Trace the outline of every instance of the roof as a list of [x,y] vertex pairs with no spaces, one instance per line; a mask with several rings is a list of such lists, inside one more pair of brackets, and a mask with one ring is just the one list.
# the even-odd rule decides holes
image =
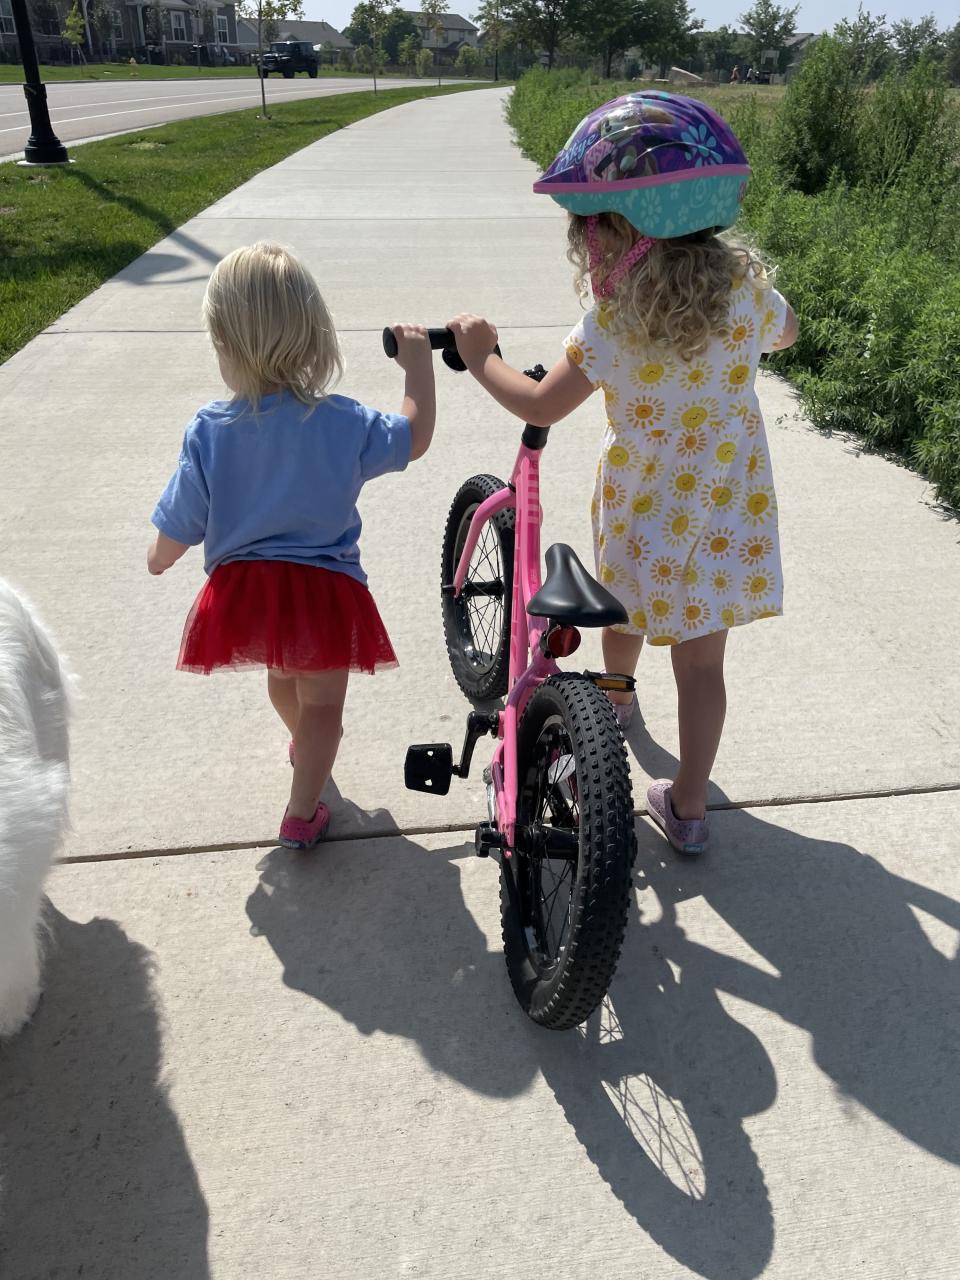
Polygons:
[[787,38],[784,42],[784,48],[790,48],[815,38],[815,33],[796,33],[792,36]]
[[[277,23],[278,31],[277,40],[287,39],[310,42],[315,45],[328,44],[338,49],[353,49],[352,43],[328,23],[323,21],[283,20]],[[256,32],[256,22],[248,23]]]
[[[445,30],[455,29],[460,30],[465,29],[475,31],[479,30],[472,22],[458,14],[451,13],[439,14],[439,20]],[[406,14],[416,21],[420,20],[424,23],[430,21],[423,12],[418,10],[403,10]]]

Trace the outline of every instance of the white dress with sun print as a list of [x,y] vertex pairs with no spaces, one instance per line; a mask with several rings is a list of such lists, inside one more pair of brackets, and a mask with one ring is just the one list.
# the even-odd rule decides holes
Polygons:
[[605,396],[607,420],[592,509],[597,576],[628,610],[629,623],[620,630],[647,637],[652,645],[670,645],[782,612],[782,582],[776,504],[768,445],[754,385],[759,359],[782,337],[788,305],[777,291],[745,281],[732,292],[728,332],[713,339],[703,355],[687,362],[661,351],[642,348],[630,334],[611,333],[609,304],[601,304],[588,313],[564,343],[568,355]]

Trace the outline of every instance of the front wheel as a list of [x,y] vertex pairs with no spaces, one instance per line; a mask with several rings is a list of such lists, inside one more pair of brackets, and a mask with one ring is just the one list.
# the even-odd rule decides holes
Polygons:
[[[455,679],[468,698],[480,701],[502,697],[507,691],[509,675],[510,634],[514,557],[515,509],[511,507],[500,512],[484,524],[471,559],[463,589],[459,596],[442,594],[443,625],[448,654]],[[461,486],[451,505],[443,537],[441,575],[443,586],[452,583],[474,514],[483,501],[506,488],[505,483],[491,474],[474,475]]]
[[584,1022],[602,1000],[615,973],[627,921],[636,846],[629,767],[613,707],[596,685],[578,674],[564,674],[545,681],[530,699],[518,729],[518,795],[516,849],[501,861],[501,909],[505,958],[512,986],[525,1013],[548,1029],[564,1030]]
[[316,79],[318,76],[318,70],[316,67],[308,69],[308,74],[309,78]]
[[284,70],[282,74],[284,79],[293,79],[295,73],[291,70]]

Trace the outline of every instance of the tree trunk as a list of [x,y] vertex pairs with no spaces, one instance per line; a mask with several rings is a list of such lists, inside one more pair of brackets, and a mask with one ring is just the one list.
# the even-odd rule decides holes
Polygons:
[[262,5],[258,5],[258,20],[257,24],[258,40],[258,71],[261,87],[262,113],[264,118],[268,118],[265,94],[265,81],[263,73],[263,34]]
[[606,63],[605,78],[609,80],[612,78],[612,62],[614,54],[612,45],[608,44],[606,52]]

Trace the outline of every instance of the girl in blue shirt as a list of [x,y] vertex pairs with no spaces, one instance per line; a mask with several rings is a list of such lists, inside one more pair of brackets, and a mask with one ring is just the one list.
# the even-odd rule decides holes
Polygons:
[[361,523],[355,504],[363,484],[423,456],[431,443],[435,419],[434,375],[428,337],[420,325],[397,325],[398,361],[407,379],[400,413],[383,413],[326,391],[343,366],[337,336],[315,280],[298,261],[281,248],[262,243],[233,252],[216,267],[205,294],[204,319],[233,399],[203,406],[187,428],[178,465],[152,515],[158,534],[148,553],[148,572],[162,575],[192,546],[203,542],[207,582],[194,603],[185,627],[177,668],[207,674],[216,668],[266,667],[270,700],[291,733],[290,758],[294,768],[290,799],[279,833],[282,845],[309,849],[322,837],[330,818],[319,796],[331,774],[340,741],[348,673],[396,665],[396,656],[367,584],[357,549]]

